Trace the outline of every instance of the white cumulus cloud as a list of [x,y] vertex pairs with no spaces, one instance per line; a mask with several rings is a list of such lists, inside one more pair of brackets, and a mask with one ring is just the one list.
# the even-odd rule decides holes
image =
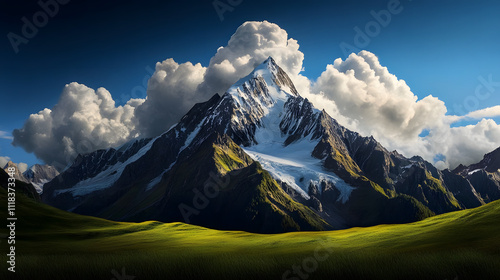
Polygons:
[[321,94],[335,104],[339,114],[343,116],[357,121],[357,128],[366,134],[380,138],[385,137],[399,141],[405,141],[417,137],[423,130],[437,125],[434,121],[441,118],[446,112],[446,105],[436,97],[428,96],[420,101],[411,91],[407,84],[390,73],[386,67],[382,67],[374,54],[364,51],[357,54],[352,54],[344,61],[337,59],[333,65],[328,65],[325,70],[313,85],[313,92]]
[[137,108],[136,112],[136,116],[139,123],[139,128],[142,136],[149,137],[157,136],[165,131],[182,117],[196,103],[205,101],[211,96],[208,94],[201,93],[196,89],[203,81],[206,70],[206,68],[201,66],[199,63],[194,65],[189,62],[179,64],[172,59],[168,59],[157,63],[155,71],[148,83],[147,96],[146,101]]
[[132,99],[126,105],[116,107],[110,93],[104,87],[94,90],[78,83],[72,83],[65,86],[58,103],[51,109],[46,108],[38,113],[30,116],[21,129],[16,129],[13,133],[14,138],[13,145],[22,147],[28,152],[32,152],[40,159],[59,168],[71,163],[75,156],[80,153],[86,153],[96,150],[119,145],[137,136],[136,125],[134,121],[134,109],[141,104],[144,100]]
[[[484,120],[475,125],[456,127],[450,126],[454,123],[465,118],[472,119],[478,119],[500,115],[500,106],[494,107],[472,112],[465,116],[446,116],[447,110],[444,102],[430,95],[420,99],[413,93],[405,81],[399,79],[380,64],[379,60],[374,54],[367,51],[362,51],[357,54],[352,54],[344,61],[339,58],[332,65],[328,65],[326,69],[314,83],[311,90],[316,97],[310,98],[318,107],[324,108],[342,124],[367,136],[372,135],[390,150],[396,149],[407,156],[420,155],[441,168],[455,168],[459,163],[468,164],[480,161],[485,153],[492,151],[500,146],[500,127],[492,120]],[[428,135],[419,137],[424,130],[429,131]]]
[[214,57],[210,60],[210,64],[207,70],[205,81],[202,86],[203,90],[222,93],[226,90],[239,79],[247,75],[257,66],[270,56],[291,76],[297,76],[302,69],[304,55],[299,49],[299,45],[297,41],[288,37],[288,33],[277,25],[266,21],[261,22],[251,21],[242,24],[231,37],[226,47],[220,47]]

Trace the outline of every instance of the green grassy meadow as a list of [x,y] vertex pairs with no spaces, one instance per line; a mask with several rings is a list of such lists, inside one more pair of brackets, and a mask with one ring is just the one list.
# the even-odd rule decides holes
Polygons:
[[[417,223],[401,225],[383,225],[367,228],[355,228],[338,231],[306,232],[266,235],[232,231],[220,231],[179,223],[164,224],[159,222],[121,223],[64,212],[18,195],[17,210],[16,274],[8,272],[6,265],[7,257],[3,252],[0,259],[4,265],[0,275],[0,279],[210,279],[438,279],[500,279],[500,201],[475,209],[461,211],[433,217]],[[6,205],[5,189],[0,188],[0,204]],[[6,239],[2,238],[0,245],[4,253],[8,249]],[[114,276],[112,269],[122,276],[122,267],[130,278]],[[8,233],[3,225],[0,235],[4,236]],[[2,206],[0,212],[5,217],[7,208]],[[300,268],[299,272],[293,271],[293,265]]]

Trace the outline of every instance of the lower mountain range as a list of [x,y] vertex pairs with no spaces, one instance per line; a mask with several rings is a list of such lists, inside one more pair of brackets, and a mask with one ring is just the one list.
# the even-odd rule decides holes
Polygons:
[[241,230],[260,233],[338,229],[386,224],[414,222],[434,215],[476,207],[500,198],[500,149],[486,155],[482,162],[468,166],[460,166],[454,170],[439,170],[419,156],[408,158],[395,151],[390,152],[372,137],[365,137],[342,126],[325,112],[314,108],[311,102],[301,96],[286,73],[270,57],[247,76],[229,88],[222,96],[215,94],[210,100],[195,105],[177,124],[156,138],[134,140],[116,149],[112,148],[78,156],[73,164],[43,186],[42,202],[67,211],[119,221],[140,221],[185,222],[206,227],[225,230]]
[[19,181],[26,183],[31,183],[38,193],[42,193],[43,189],[43,185],[55,178],[59,173],[55,167],[48,165],[44,165],[36,164],[32,166],[25,171],[20,173],[19,166],[11,161],[9,161],[3,168],[4,171],[7,171],[9,167],[14,167],[16,171],[15,170],[14,178]]

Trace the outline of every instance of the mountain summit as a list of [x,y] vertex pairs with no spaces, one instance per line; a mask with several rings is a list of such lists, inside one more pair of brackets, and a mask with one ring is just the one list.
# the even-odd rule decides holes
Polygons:
[[337,229],[356,226],[367,226],[384,223],[400,223],[416,221],[432,215],[477,206],[484,204],[484,194],[479,194],[467,178],[449,171],[441,171],[419,157],[409,159],[395,152],[389,152],[372,137],[364,137],[342,126],[325,112],[317,109],[306,99],[300,96],[288,75],[270,57],[247,76],[239,80],[220,97],[217,93],[208,101],[197,104],[169,130],[156,138],[135,140],[117,149],[110,148],[79,156],[72,166],[44,186],[43,201],[68,211],[122,221],[159,220],[165,222],[181,221],[218,229],[242,230],[261,233],[307,230]]

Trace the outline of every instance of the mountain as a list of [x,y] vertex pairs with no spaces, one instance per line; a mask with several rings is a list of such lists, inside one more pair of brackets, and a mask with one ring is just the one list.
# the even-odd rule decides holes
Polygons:
[[[38,193],[35,188],[32,184],[17,180],[17,179],[14,174],[14,178],[16,178],[15,185],[14,189],[16,194],[23,194],[29,198],[35,201],[40,201],[41,199],[40,195]],[[5,188],[3,189],[8,190],[8,180],[11,176],[9,175],[8,171],[1,169],[0,170],[0,187]],[[7,209],[7,207],[4,208]]]
[[4,172],[5,170],[7,173],[9,168],[14,168],[15,170],[14,174],[14,178],[18,181],[28,182],[28,181],[24,176],[22,172],[20,172],[18,167],[17,164],[13,163],[14,162],[10,161],[3,167]]
[[3,170],[7,172],[9,167],[14,167],[15,169],[14,177],[17,181],[21,181],[25,183],[30,183],[36,190],[38,194],[42,194],[44,184],[50,181],[60,173],[53,166],[36,164],[32,166],[25,171],[21,173],[17,165],[11,161],[10,161],[4,166]]
[[485,202],[488,202],[500,199],[500,147],[494,151],[485,155],[483,159],[478,163],[468,166],[460,165],[452,172],[468,179]]
[[54,166],[46,165],[35,164],[23,173],[24,178],[34,186],[38,193],[43,193],[43,185],[55,178],[59,173]]
[[468,179],[449,170],[441,171],[419,157],[407,158],[395,151],[390,152],[372,137],[365,137],[342,126],[325,112],[317,109],[305,98],[301,97],[290,78],[270,57],[251,73],[234,84],[221,96],[215,94],[210,100],[195,105],[177,124],[157,138],[134,140],[117,149],[112,148],[78,156],[73,165],[44,186],[43,201],[64,210],[121,221],[143,221],[152,219],[167,222],[181,221],[212,228],[266,233],[303,230],[337,229],[386,223],[403,223],[416,221],[437,214],[483,205],[485,201]]

